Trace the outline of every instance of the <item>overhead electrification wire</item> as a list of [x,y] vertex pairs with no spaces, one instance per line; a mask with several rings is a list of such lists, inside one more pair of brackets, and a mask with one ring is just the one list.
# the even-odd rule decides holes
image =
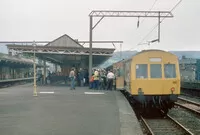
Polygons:
[[[156,3],[158,0],[155,0],[151,7],[150,7],[149,11],[151,11],[154,7]],[[144,22],[145,18],[141,21],[141,23],[139,23],[139,18],[138,17],[138,22],[136,30],[139,26],[139,24],[141,24],[140,25]],[[130,48],[132,49],[126,50],[128,51],[133,49],[135,48]],[[148,13],[147,14],[148,16]],[[153,31],[153,30],[152,29],[152,31]]]
[[[158,0],[155,0],[153,4],[149,10],[150,12],[154,7],[155,5]],[[145,18],[141,21],[140,25],[141,24],[144,22]],[[148,14],[147,13],[147,15],[148,15]]]
[[151,8],[150,7],[150,12],[152,10],[158,0],[155,0]]
[[[171,12],[183,1],[181,0],[169,11]],[[166,18],[165,16],[161,21],[161,22]],[[167,13],[166,17],[167,16],[168,15]]]
[[[148,43],[142,43],[153,31],[154,29],[158,27],[158,24],[157,24],[153,27],[152,28],[148,34],[141,40],[141,43],[140,41],[138,45],[146,44]],[[178,5],[183,1],[181,0],[169,11],[171,12],[175,9],[176,9]],[[155,5],[158,0],[155,0],[151,8],[151,11],[152,9]],[[137,46],[132,48],[131,48],[127,50],[124,51],[130,51],[137,48]],[[163,20],[160,21],[161,24],[162,22],[166,17],[165,17],[161,19]],[[169,14],[165,15],[167,16]]]
[[[156,24],[153,28],[141,41],[141,43],[140,41],[138,45],[142,44],[143,41],[152,33],[154,29],[158,27],[159,24]],[[181,0],[169,11],[171,12],[183,1]],[[166,17],[167,15],[168,17],[169,12],[164,18],[163,17],[161,21],[159,22],[162,23],[162,22]]]

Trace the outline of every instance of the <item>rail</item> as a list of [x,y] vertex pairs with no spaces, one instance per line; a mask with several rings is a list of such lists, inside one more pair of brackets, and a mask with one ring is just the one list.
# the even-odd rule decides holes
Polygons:
[[177,103],[174,104],[180,107],[184,108],[190,111],[199,115],[200,115],[200,111],[197,110],[192,108],[185,105],[183,105],[179,103],[175,102]]
[[200,106],[200,103],[190,100],[180,97],[178,97],[179,100],[184,101],[191,104],[198,106]]
[[[141,116],[140,116],[142,121],[149,133],[150,134],[152,135],[157,134],[165,133],[168,134],[166,133],[173,134],[177,134],[181,133],[182,134],[186,134],[193,135],[193,133],[191,132],[181,124],[177,121],[168,115],[167,116],[166,118],[162,118],[156,119],[154,118],[150,119],[146,119]],[[175,123],[178,126],[174,126]]]
[[181,87],[181,94],[186,95],[190,95],[196,97],[200,97],[200,88],[196,88],[190,87],[192,88]]

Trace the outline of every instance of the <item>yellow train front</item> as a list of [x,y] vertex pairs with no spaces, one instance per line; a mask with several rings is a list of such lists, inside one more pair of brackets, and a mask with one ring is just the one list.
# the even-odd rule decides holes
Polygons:
[[178,58],[173,54],[160,50],[146,50],[138,53],[130,59],[119,62],[114,64],[113,68],[116,74],[116,89],[125,89],[142,109],[146,111],[150,111],[155,108],[163,110],[166,114],[168,111],[168,109],[172,108],[174,104],[177,100],[178,96],[180,93],[180,78]]

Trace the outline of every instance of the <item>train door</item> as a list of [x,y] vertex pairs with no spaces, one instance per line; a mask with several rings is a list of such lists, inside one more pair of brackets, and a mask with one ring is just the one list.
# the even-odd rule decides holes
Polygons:
[[125,83],[125,89],[131,93],[131,60],[127,61],[126,61],[124,65],[125,71],[124,75]]
[[124,89],[124,69],[123,64],[124,63],[120,62],[118,63],[117,63],[113,66],[115,75],[116,77],[116,89],[120,90]]

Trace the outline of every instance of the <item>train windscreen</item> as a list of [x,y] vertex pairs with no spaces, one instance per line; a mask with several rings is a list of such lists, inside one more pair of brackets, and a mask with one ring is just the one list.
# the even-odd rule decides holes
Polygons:
[[162,78],[162,75],[161,64],[151,64],[150,67],[150,74],[151,78]]
[[164,64],[164,70],[165,78],[176,78],[176,71],[175,64]]

